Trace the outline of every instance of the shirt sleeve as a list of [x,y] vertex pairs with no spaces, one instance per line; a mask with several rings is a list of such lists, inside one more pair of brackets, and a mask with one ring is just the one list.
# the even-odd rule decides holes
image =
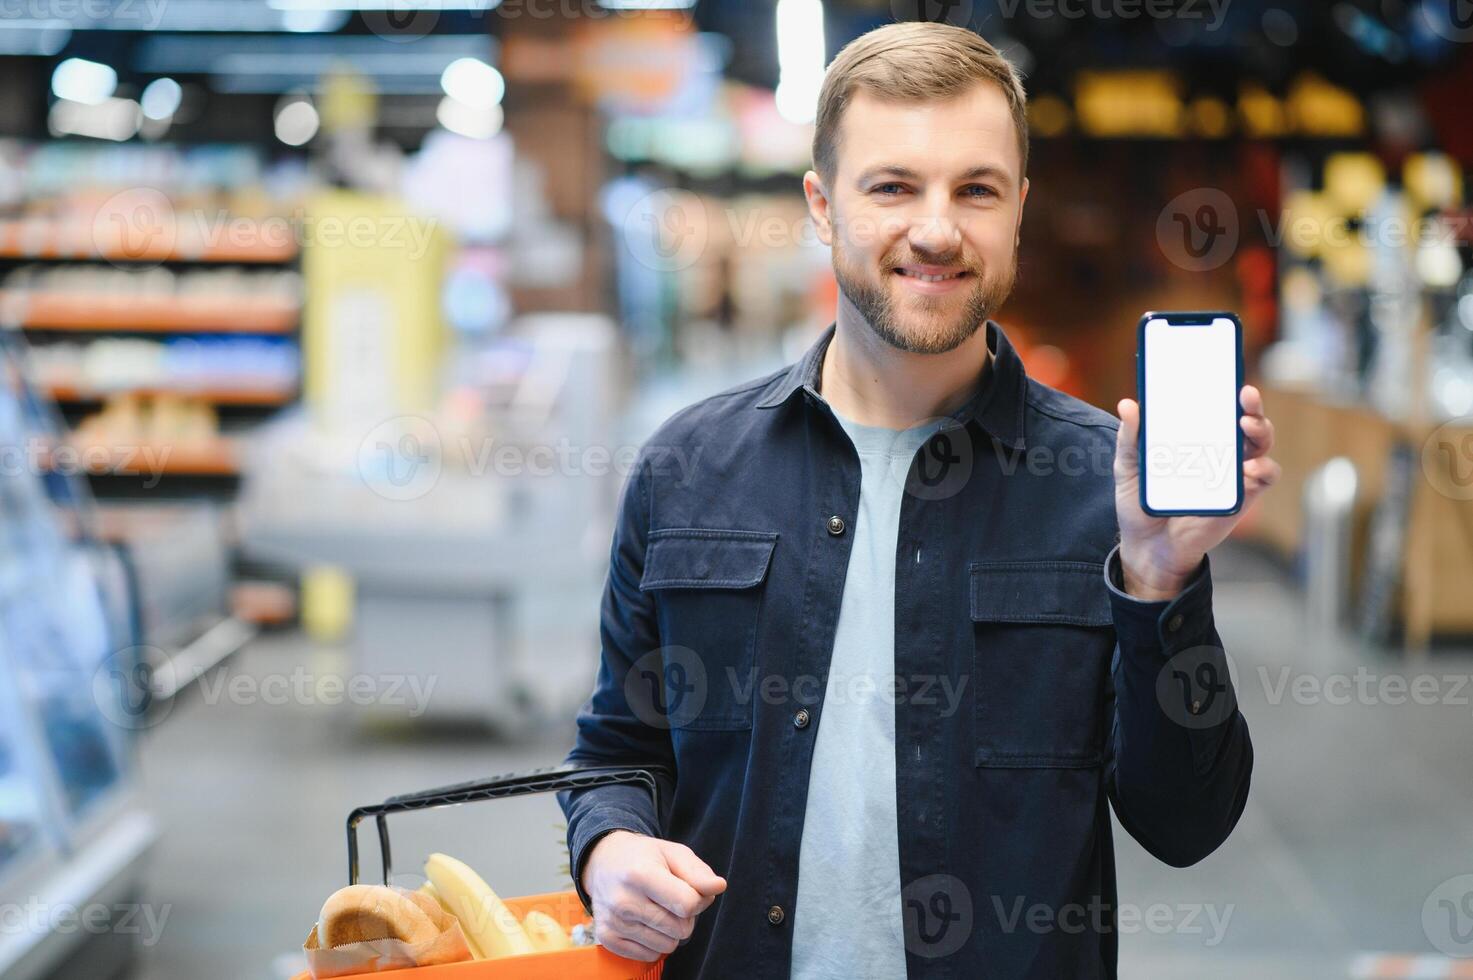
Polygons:
[[[631,704],[628,691],[640,691],[641,678],[628,685],[632,672],[651,669],[650,657],[659,658],[660,643],[653,598],[640,590],[649,525],[650,491],[646,461],[642,453],[621,493],[602,602],[600,624],[601,656],[593,692],[577,714],[575,743],[565,762],[577,765],[664,765],[673,773],[673,750],[668,728],[638,702]],[[631,784],[574,790],[558,794],[568,825],[569,870],[579,897],[587,908],[591,902],[582,882],[582,869],[593,844],[607,833],[622,829],[657,837],[662,821],[647,790]],[[670,799],[670,787],[662,787],[661,799]]]
[[1214,624],[1210,559],[1206,557],[1180,593],[1168,600],[1146,601],[1124,592],[1118,542],[1106,559],[1104,573],[1109,593],[1117,640],[1112,669],[1113,722],[1106,764],[1107,789],[1121,824],[1145,848],[1166,863],[1181,867],[1196,863],[1216,849],[1229,836],[1246,803],[1254,755],[1246,721],[1238,709],[1230,662]]

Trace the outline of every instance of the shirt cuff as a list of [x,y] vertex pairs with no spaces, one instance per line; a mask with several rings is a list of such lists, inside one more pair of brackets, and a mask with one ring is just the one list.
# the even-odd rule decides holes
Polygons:
[[1200,565],[1176,596],[1162,600],[1144,600],[1125,592],[1120,557],[1120,546],[1117,542],[1108,555],[1104,565],[1104,576],[1109,593],[1116,630],[1123,648],[1154,648],[1169,656],[1185,648],[1211,642],[1213,628],[1210,560],[1205,553]]
[[579,825],[570,846],[570,874],[578,897],[588,911],[592,911],[591,899],[583,885],[583,873],[587,858],[595,844],[603,837],[617,830],[624,830],[639,834],[648,834],[648,829],[640,816],[613,807],[586,818]]

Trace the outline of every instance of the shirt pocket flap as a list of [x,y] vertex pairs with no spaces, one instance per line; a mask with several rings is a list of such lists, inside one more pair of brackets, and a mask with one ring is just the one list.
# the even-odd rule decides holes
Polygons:
[[970,564],[970,611],[973,622],[1041,623],[1099,627],[1113,626],[1113,616],[1104,577],[1104,563],[1072,561],[1010,561],[1006,562],[974,562]]
[[656,589],[743,589],[758,586],[766,576],[777,538],[777,532],[716,529],[670,528],[651,530],[640,591]]

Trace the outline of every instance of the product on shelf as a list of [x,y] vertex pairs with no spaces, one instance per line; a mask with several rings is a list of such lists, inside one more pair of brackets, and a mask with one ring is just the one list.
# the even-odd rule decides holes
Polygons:
[[31,347],[27,353],[27,370],[30,381],[59,401],[101,401],[106,395],[133,391],[193,395],[214,403],[273,405],[291,400],[299,381],[299,357],[296,345],[283,339],[240,337],[174,338],[163,340],[106,337],[82,343],[59,342]]
[[133,394],[110,397],[101,411],[83,418],[69,439],[70,446],[81,453],[82,461],[90,472],[156,476],[166,473],[186,473],[210,475],[231,475],[237,472],[236,443],[220,433],[216,409],[204,401],[163,393],[145,397]]
[[100,145],[49,141],[37,143],[12,143],[0,148],[0,170],[8,179],[0,190],[0,199],[14,216],[0,222],[0,258],[105,259],[176,261],[284,262],[299,254],[300,236],[290,216],[314,178],[301,163],[288,160],[267,161],[259,148],[242,145],[169,146],[136,144]]
[[284,269],[249,270],[230,267],[175,271],[167,268],[125,269],[77,265],[24,265],[10,272],[0,283],[0,322],[14,326],[45,330],[116,330],[200,332],[224,331],[274,333],[290,331],[299,315],[302,301],[302,280],[295,271]]
[[153,444],[214,445],[219,439],[218,419],[212,407],[201,401],[164,393],[148,398],[131,395],[122,395],[109,399],[101,411],[86,418],[78,425],[74,438],[79,444],[107,446]]

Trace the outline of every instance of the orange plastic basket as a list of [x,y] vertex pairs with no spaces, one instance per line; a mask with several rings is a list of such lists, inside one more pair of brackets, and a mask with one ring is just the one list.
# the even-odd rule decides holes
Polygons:
[[[377,825],[385,884],[391,874],[387,815],[394,813],[458,805],[464,803],[522,795],[588,788],[603,785],[637,784],[648,788],[660,810],[659,779],[668,773],[661,767],[564,767],[536,770],[393,798],[381,804],[355,809],[348,819],[349,884],[358,883],[358,824],[371,817]],[[390,971],[393,976],[423,980],[660,980],[665,959],[647,963],[622,957],[597,944],[558,951]],[[566,930],[590,920],[575,890],[503,899],[518,920],[534,909],[548,914]],[[293,980],[312,980],[306,971]]]
[[[643,962],[622,957],[599,945],[566,950],[392,971],[393,976],[426,980],[659,980],[663,972],[663,961]],[[588,919],[575,891],[568,891],[505,899],[505,904],[519,920],[534,909],[546,912],[567,930]],[[311,980],[310,973],[303,972],[294,980]]]

